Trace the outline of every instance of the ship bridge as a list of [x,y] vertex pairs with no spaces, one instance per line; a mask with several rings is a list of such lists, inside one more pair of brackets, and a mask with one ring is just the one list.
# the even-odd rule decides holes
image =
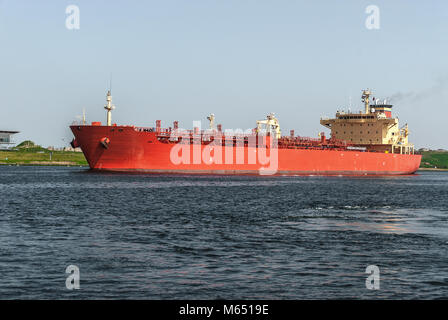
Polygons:
[[374,99],[375,103],[371,105],[369,98],[371,94],[370,90],[364,90],[362,97],[365,106],[365,110],[357,113],[337,111],[335,118],[321,118],[320,123],[331,130],[331,137],[339,140],[343,140],[356,145],[364,146],[370,150],[397,153],[414,153],[414,146],[408,142],[408,135],[409,133],[407,123],[403,128],[399,128],[399,118],[392,118],[392,105],[385,100],[381,102]]

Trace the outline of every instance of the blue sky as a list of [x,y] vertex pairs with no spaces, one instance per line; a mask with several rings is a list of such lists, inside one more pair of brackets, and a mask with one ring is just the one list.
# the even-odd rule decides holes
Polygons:
[[[352,96],[352,110],[361,110],[361,89],[371,88],[377,97],[390,97],[402,125],[409,123],[412,141],[417,147],[448,148],[445,120],[448,116],[448,1],[390,1],[206,0],[122,1],[64,1],[0,0],[0,129],[21,130],[15,141],[30,139],[45,146],[62,146],[72,139],[68,126],[85,108],[88,121],[105,121],[104,103],[111,73],[114,102],[113,122],[154,127],[156,119],[162,119],[162,126],[171,126],[173,120],[180,120],[180,127],[191,128],[193,120],[201,120],[207,125],[206,115],[213,113],[224,128],[251,128],[269,112],[275,112],[285,134],[292,128],[299,135],[316,137],[319,131],[328,131],[318,124],[321,116],[333,116],[337,109],[347,108]],[[66,16],[65,9],[71,3],[80,7],[80,30],[68,30],[65,25]],[[372,4],[380,8],[380,30],[370,30],[365,27],[366,7]]]

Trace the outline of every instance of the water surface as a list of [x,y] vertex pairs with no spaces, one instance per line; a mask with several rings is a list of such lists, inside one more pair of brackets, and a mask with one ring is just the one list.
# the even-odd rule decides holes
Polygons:
[[[234,176],[178,176],[92,173],[84,168],[0,166],[0,298],[5,299],[223,299],[343,299],[350,298],[425,299],[448,298],[448,172],[422,172],[416,175],[393,177],[331,177],[309,176],[286,177]],[[78,265],[81,275],[81,289],[70,291],[65,286],[67,265]],[[377,265],[380,269],[380,291],[366,290],[367,265]]]

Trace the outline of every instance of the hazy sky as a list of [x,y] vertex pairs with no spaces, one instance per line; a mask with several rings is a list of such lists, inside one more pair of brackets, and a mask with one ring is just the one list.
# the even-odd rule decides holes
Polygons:
[[[380,1],[216,0],[102,1],[98,0],[70,1],[0,0],[0,129],[20,130],[16,142],[29,139],[44,146],[64,146],[73,138],[68,127],[86,109],[88,121],[105,121],[104,103],[111,73],[114,103],[113,122],[143,126],[154,126],[156,119],[162,119],[162,126],[172,126],[172,121],[179,120],[182,128],[191,128],[193,120],[203,120],[203,126],[207,125],[206,115],[213,113],[224,128],[251,128],[269,112],[275,112],[286,135],[293,128],[298,135],[316,137],[319,131],[329,131],[318,124],[321,116],[333,116],[337,109],[348,108],[350,95],[354,110],[361,110],[361,89],[371,88],[377,97],[391,97],[401,125],[409,123],[411,141],[418,147],[447,148],[448,86],[448,2],[397,0]],[[374,4],[380,9],[380,30],[370,30],[365,27],[367,5]],[[76,4],[80,11],[80,30],[66,29],[66,6]]]

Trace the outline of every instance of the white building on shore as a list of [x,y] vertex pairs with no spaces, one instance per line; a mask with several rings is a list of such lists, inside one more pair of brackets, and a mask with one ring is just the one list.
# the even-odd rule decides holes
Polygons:
[[12,140],[11,137],[11,136],[20,132],[16,131],[6,131],[0,130],[0,149],[6,149],[10,147],[15,144]]

